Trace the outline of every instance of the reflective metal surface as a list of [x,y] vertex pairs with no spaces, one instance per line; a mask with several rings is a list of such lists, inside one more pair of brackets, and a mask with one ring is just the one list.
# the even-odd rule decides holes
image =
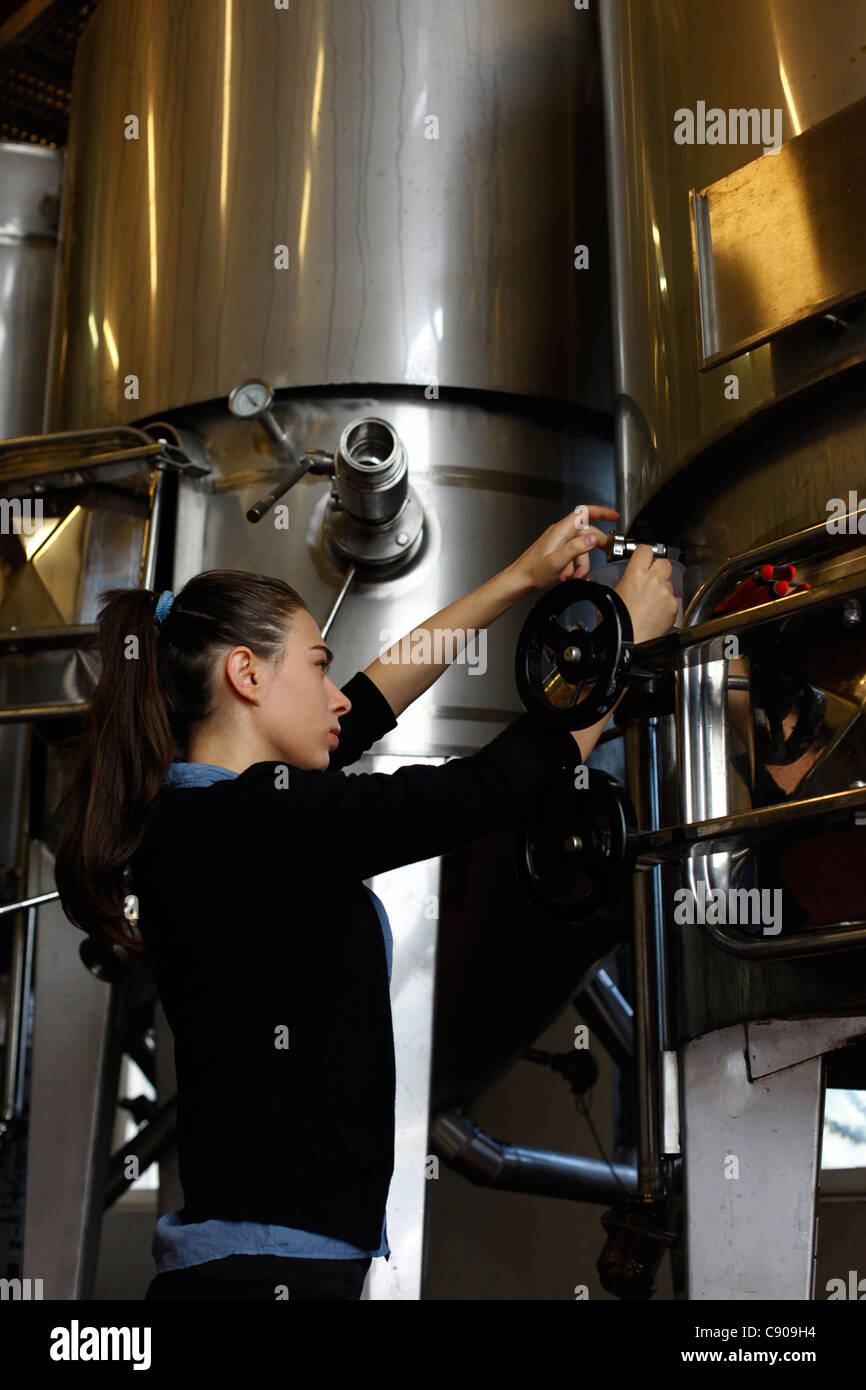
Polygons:
[[[388,1195],[387,1223],[391,1260],[373,1260],[365,1285],[364,1298],[395,1300],[419,1300],[422,1296],[424,1272],[424,1232],[417,1215],[425,1209],[429,1142],[426,1118],[429,1113],[431,1080],[430,1041],[434,1025],[435,975],[429,966],[437,951],[438,915],[430,912],[430,904],[439,901],[441,859],[435,858],[401,867],[367,881],[382,902],[395,929],[391,993],[394,1032],[400,1043],[397,1062],[395,1123],[399,1139],[400,1162],[395,1169]],[[407,760],[375,756],[362,759],[363,771],[392,773]]]
[[[765,1076],[759,1086],[752,1083],[747,1064],[748,1032],[740,1025],[696,1039],[680,1052],[684,1152],[685,1233],[689,1300],[755,1301],[760,1300],[811,1300],[816,1239],[815,1200],[819,1173],[823,1111],[823,1058],[819,1056]],[[812,1020],[814,1041],[832,1045],[835,1020]]]
[[0,327],[0,438],[41,430],[42,424],[57,250],[57,235],[64,156],[60,150],[0,141],[0,285],[2,289],[2,323]]
[[[555,0],[448,0],[433,9],[417,0],[310,1],[282,10],[227,1],[102,0],[81,45],[74,81],[62,261],[48,429],[162,423],[196,441],[211,473],[165,477],[160,556],[148,547],[154,494],[146,466],[114,493],[96,468],[69,490],[66,528],[51,545],[69,578],[66,593],[20,563],[2,601],[20,605],[0,627],[91,623],[101,588],[162,578],[176,592],[199,570],[230,567],[285,577],[302,595],[336,651],[332,676],[340,685],[421,620],[492,577],[577,502],[612,501],[607,259],[596,19]],[[511,838],[405,869],[407,885],[386,897],[395,937],[393,992],[398,1078],[398,1136],[392,1201],[394,1260],[370,1273],[366,1297],[418,1298],[424,1270],[427,1123],[437,1104],[466,1104],[522,1054],[622,934],[623,921],[606,919],[578,940],[562,938],[525,909],[508,877],[513,847]],[[276,500],[291,465],[310,449],[333,454],[352,420],[381,419],[405,446],[405,483],[418,532],[406,524],[408,563],[392,574],[365,572],[363,547],[328,543],[330,476],[309,468]],[[474,664],[458,661],[375,748],[383,764],[474,752],[520,711],[513,680],[513,649],[531,598],[498,621]],[[70,701],[88,693],[87,650],[30,649],[26,660],[44,659],[40,696],[58,682]],[[33,1258],[74,1206],[64,1190],[28,1226]],[[162,1031],[157,1048],[158,1101],[171,1099],[170,1038]],[[162,1211],[182,1204],[170,1156],[161,1161]],[[11,654],[7,691],[27,706],[19,654]],[[371,525],[369,502],[340,477],[345,503]],[[57,1281],[65,1291],[80,1288],[79,1271],[65,1267]],[[592,271],[575,269],[575,246],[587,244]],[[437,896],[442,875],[443,914],[420,912]],[[58,957],[45,1000],[69,966]],[[90,1141],[79,1128],[76,1163]]]
[[[407,567],[390,579],[355,577],[338,609],[327,639],[335,654],[334,679],[341,684],[419,622],[501,570],[577,500],[602,501],[610,497],[611,453],[609,441],[566,413],[546,412],[544,417],[502,404],[494,415],[479,404],[428,401],[393,392],[386,396],[288,396],[274,409],[295,447],[334,450],[347,423],[364,415],[386,419],[405,446],[408,482],[424,509],[423,544]],[[233,419],[226,411],[203,407],[180,415],[208,443],[213,473],[208,479],[180,481],[174,556],[174,591],[195,573],[209,568],[238,568],[279,575],[299,591],[321,627],[333,609],[348,567],[326,543],[323,531],[330,481],[307,473],[281,500],[288,508],[287,529],[269,515],[255,525],[246,520],[246,508],[261,495],[272,475],[271,444],[251,424]],[[514,652],[522,624],[534,600],[531,595],[503,615],[487,632],[483,650],[473,646],[401,715],[398,727],[381,740],[381,751],[406,755],[449,755],[474,751],[522,710],[514,682]]]
[[[660,948],[661,922],[657,901],[661,872],[655,869],[636,877],[633,889],[633,918],[634,932],[632,950],[635,1023],[635,1083],[637,1110],[638,1192],[645,1197],[658,1197],[664,1193],[667,1174],[662,1156],[659,1118],[662,1113],[661,1059],[664,1043],[664,1026],[659,1016],[659,993],[664,990],[663,954]],[[658,753],[656,720],[645,720],[626,730],[626,751],[629,786],[639,826],[647,831],[658,826],[658,807],[655,792]]]
[[[795,292],[801,309],[821,305],[824,287],[844,281],[842,245],[831,230],[853,226],[840,195],[822,197],[822,180],[844,176],[854,154],[838,133],[866,94],[858,4],[791,0],[759,7],[742,0],[652,5],[615,0],[601,9],[613,287],[617,465],[623,519],[641,538],[676,545],[685,564],[686,627],[713,621],[713,608],[763,556],[789,563],[829,600],[826,631],[807,640],[785,621],[766,628],[756,609],[743,618],[753,630],[740,658],[711,646],[677,674],[677,764],[658,769],[663,824],[708,819],[811,794],[810,784],[829,796],[866,777],[857,736],[864,653],[835,626],[844,606],[832,596],[850,582],[853,602],[862,572],[862,537],[835,538],[824,525],[841,498],[855,511],[866,452],[866,323],[854,314],[787,325],[774,287]],[[785,855],[748,852],[691,859],[679,870],[663,870],[666,925],[671,951],[671,1045],[741,1020],[782,1016],[863,999],[863,952],[799,969],[797,961],[745,964],[723,957],[695,928],[671,923],[672,891],[773,885],[783,888],[785,932],[862,917],[839,835],[794,838]],[[732,188],[747,179],[756,184],[780,181],[775,205],[751,201],[748,216],[707,228],[728,328],[716,321],[717,346],[737,346],[730,314],[743,310],[773,329],[772,340],[702,372],[700,294],[692,253],[691,194]],[[760,128],[709,138],[699,125],[711,107],[729,116],[754,107]],[[755,234],[756,219],[775,217],[785,198],[789,226],[774,223],[779,236],[797,237],[798,252]],[[820,171],[797,155],[816,141],[824,146]],[[694,117],[692,139],[677,139],[688,113]],[[829,843],[840,846],[829,874],[823,861]],[[799,532],[811,537],[804,549],[782,543]],[[761,153],[776,132],[783,153]],[[789,613],[811,602],[807,592],[792,599]],[[718,623],[736,633],[737,615]],[[733,689],[731,676],[750,682],[747,689]]]
[[[227,394],[249,376],[265,377],[275,390],[297,385],[385,382],[453,386],[565,399],[599,410],[609,409],[607,260],[596,20],[556,0],[462,0],[343,3],[309,0],[286,9],[221,0],[185,0],[181,18],[174,0],[103,0],[84,34],[75,69],[69,140],[69,188],[63,226],[64,270],[49,419],[54,426],[122,422]],[[591,270],[575,269],[575,246],[588,246]],[[138,377],[138,397],[127,398],[128,375]]]
[[[83,935],[72,929],[57,902],[39,908],[34,968],[36,981],[31,1066],[23,1268],[44,1271],[46,1299],[85,1299],[91,1290],[98,1249],[111,1130],[116,1113],[122,1032],[117,991],[82,967],[78,954]],[[54,888],[53,861],[45,845],[34,840],[27,887],[34,896]],[[57,1164],[57,1134],[63,1134],[64,1162]]]
[[[862,318],[846,329],[820,321],[796,325],[766,344],[703,373],[699,369],[698,303],[691,245],[690,194],[730,175],[760,156],[764,143],[697,143],[677,143],[677,111],[698,112],[698,102],[727,111],[753,107],[780,115],[781,139],[786,142],[866,95],[866,61],[862,58],[862,0],[773,0],[758,6],[751,0],[667,0],[661,5],[635,0],[610,0],[600,7],[605,98],[614,318],[614,361],[620,480],[629,523],[645,499],[706,445],[726,435],[761,408],[866,357],[866,323]],[[832,243],[819,242],[818,226],[792,270],[802,285],[831,274]],[[834,150],[841,165],[856,157],[853,150]],[[808,221],[808,187],[800,192],[803,219]],[[739,378],[736,398],[726,382],[731,371]]]
[[833,321],[845,328],[860,312],[850,301],[866,295],[866,250],[861,230],[866,210],[866,170],[852,154],[866,142],[866,98],[691,196],[695,277],[699,295],[702,368],[724,362],[760,345],[800,320],[833,310],[842,311]]

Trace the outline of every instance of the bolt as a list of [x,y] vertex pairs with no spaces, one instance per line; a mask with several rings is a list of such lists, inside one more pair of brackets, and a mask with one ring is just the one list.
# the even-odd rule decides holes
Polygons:
[[409,537],[405,531],[402,531],[396,534],[396,543],[399,545],[404,546],[408,543]]
[[578,664],[581,658],[580,649],[574,646],[569,646],[564,651],[563,656],[566,661],[573,664]]
[[862,615],[861,604],[858,599],[852,598],[846,601],[843,608],[842,619],[845,624],[851,626],[859,624]]
[[568,837],[564,843],[564,847],[567,852],[580,851],[583,847],[583,841],[579,836],[573,835]]

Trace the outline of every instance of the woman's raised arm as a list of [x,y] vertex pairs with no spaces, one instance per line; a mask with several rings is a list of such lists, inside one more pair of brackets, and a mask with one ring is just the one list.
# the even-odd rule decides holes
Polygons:
[[473,642],[478,631],[487,628],[516,602],[536,590],[545,590],[559,579],[585,576],[589,568],[589,554],[595,545],[606,541],[605,532],[589,524],[589,519],[618,519],[619,513],[608,507],[584,504],[550,527],[511,565],[474,590],[448,605],[387,649],[364,671],[385,697],[397,716],[432,685],[465,647]]

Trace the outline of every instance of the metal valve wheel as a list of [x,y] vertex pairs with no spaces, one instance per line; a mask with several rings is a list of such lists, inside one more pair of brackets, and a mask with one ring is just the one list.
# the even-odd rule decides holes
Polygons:
[[515,849],[517,877],[527,897],[542,914],[557,922],[575,922],[583,920],[600,907],[611,904],[621,896],[634,869],[636,832],[632,807],[626,789],[609,774],[597,769],[588,769],[588,786],[576,788],[574,771],[565,768],[544,781],[528,799],[518,820]]
[[[556,585],[541,597],[527,616],[517,645],[515,671],[518,693],[527,712],[541,723],[571,729],[587,728],[610,712],[622,691],[630,667],[633,631],[627,606],[614,589],[576,578]],[[563,614],[576,610],[570,625],[563,623]],[[595,608],[600,613],[598,624],[592,627]],[[586,687],[593,688],[581,699]]]

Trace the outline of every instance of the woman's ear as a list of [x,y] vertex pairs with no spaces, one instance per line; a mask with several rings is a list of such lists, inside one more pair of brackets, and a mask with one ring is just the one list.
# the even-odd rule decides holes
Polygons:
[[248,647],[236,647],[229,652],[225,658],[224,669],[226,680],[233,691],[243,698],[258,705],[262,688],[261,662]]

